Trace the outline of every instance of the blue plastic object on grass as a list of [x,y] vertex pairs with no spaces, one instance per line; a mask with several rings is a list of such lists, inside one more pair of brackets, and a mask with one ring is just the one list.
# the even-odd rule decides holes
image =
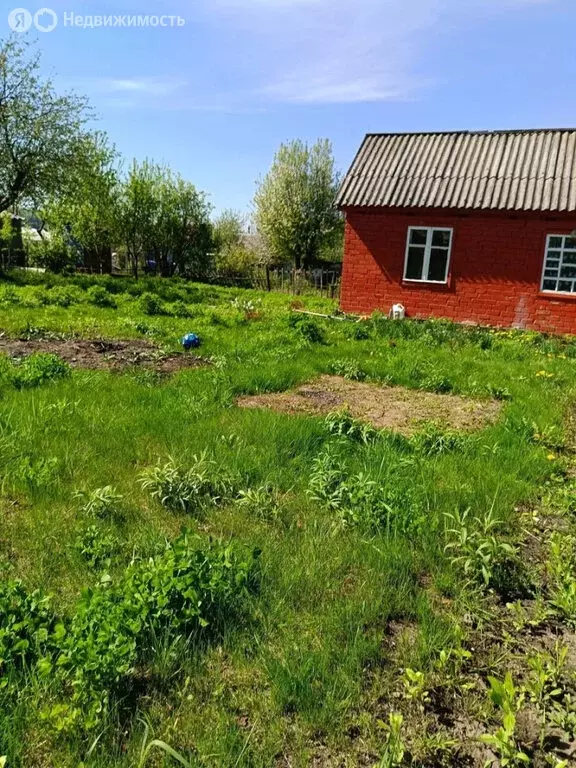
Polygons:
[[189,350],[193,348],[198,348],[201,343],[200,339],[197,335],[193,333],[189,333],[184,336],[182,340],[182,344],[185,350]]

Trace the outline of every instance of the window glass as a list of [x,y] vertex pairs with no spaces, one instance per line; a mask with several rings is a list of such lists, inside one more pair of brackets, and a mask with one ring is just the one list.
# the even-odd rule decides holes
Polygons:
[[413,229],[411,231],[410,244],[417,245],[426,245],[427,241],[427,229]]
[[406,267],[406,273],[405,277],[408,279],[418,280],[422,279],[422,274],[424,261],[425,249],[416,247],[409,247],[408,256]]
[[450,242],[451,232],[443,230],[434,230],[432,237],[432,246],[448,248],[450,246]]
[[404,279],[414,281],[445,283],[447,279],[452,243],[452,230],[444,228],[431,228],[418,227],[409,229],[408,234],[407,250],[405,260]]
[[566,293],[576,293],[576,238],[568,235],[551,235],[548,237],[542,280],[542,290]]
[[431,248],[427,280],[444,282],[446,278],[448,255],[448,249]]

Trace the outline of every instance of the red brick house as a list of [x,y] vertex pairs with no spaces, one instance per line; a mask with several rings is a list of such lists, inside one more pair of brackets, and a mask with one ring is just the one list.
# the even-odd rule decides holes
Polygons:
[[457,321],[576,334],[576,236],[576,162],[576,129],[414,134],[371,134],[367,135],[339,191],[337,203],[346,216],[345,246],[341,298],[342,310],[366,315],[377,309],[387,313],[395,303],[404,305],[408,317],[445,317]]

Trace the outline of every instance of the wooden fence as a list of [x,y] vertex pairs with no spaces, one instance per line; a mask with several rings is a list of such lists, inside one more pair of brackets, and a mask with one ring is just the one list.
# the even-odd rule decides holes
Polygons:
[[220,285],[251,288],[267,291],[276,291],[296,295],[316,293],[331,298],[338,298],[340,293],[341,271],[340,265],[329,269],[323,268],[304,270],[298,270],[290,268],[270,269],[264,269],[253,272],[250,276],[241,277],[237,276],[219,275],[215,276],[214,282]]

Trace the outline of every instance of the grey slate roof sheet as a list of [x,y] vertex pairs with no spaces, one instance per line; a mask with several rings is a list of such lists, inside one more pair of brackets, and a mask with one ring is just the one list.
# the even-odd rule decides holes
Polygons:
[[576,129],[545,129],[516,131],[391,134],[367,134],[342,184],[337,199],[338,206],[428,207],[474,209],[576,211]]

